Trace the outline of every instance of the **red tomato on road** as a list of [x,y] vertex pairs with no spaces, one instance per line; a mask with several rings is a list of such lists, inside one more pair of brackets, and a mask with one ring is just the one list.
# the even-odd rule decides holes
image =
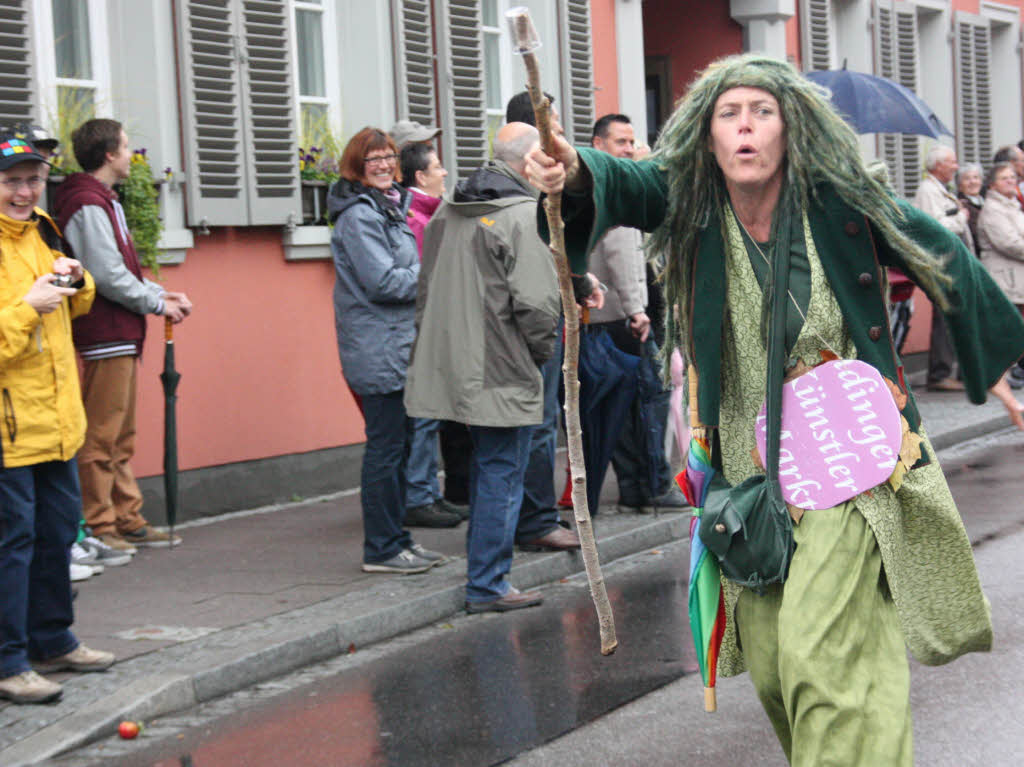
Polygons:
[[131,721],[124,721],[119,724],[118,733],[122,739],[133,739],[140,733],[140,727],[138,723]]

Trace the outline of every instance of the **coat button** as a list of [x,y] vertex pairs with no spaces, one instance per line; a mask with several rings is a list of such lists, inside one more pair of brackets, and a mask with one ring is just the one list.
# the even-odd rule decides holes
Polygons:
[[869,287],[872,283],[873,279],[872,275],[868,272],[863,272],[858,277],[858,284],[862,287]]
[[873,341],[878,341],[881,337],[883,332],[881,326],[872,326],[868,332],[869,338]]
[[853,237],[860,233],[860,227],[855,221],[850,221],[845,224],[844,229],[845,233],[849,236]]
[[719,523],[714,526],[714,531],[720,534],[726,532],[726,527],[723,523]]

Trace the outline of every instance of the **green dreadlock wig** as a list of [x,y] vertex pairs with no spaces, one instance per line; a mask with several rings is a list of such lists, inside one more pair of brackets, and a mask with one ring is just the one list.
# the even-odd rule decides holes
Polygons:
[[[777,99],[785,125],[787,145],[785,165],[787,194],[803,209],[817,196],[816,186],[824,182],[832,186],[846,204],[868,217],[881,235],[906,261],[926,290],[937,297],[942,308],[947,308],[944,289],[952,281],[944,274],[941,260],[928,253],[899,230],[904,216],[883,183],[866,171],[856,135],[830,104],[824,90],[802,76],[791,64],[762,55],[748,54],[724,57],[710,64],[698,77],[661,132],[651,159],[666,171],[668,187],[667,213],[663,224],[651,235],[650,251],[667,255],[664,277],[669,306],[688,305],[692,270],[700,228],[706,224],[712,211],[720,211],[728,200],[724,177],[708,145],[713,108],[719,96],[731,88],[743,86],[761,88]],[[679,324],[687,319],[670,311],[666,319],[669,342],[685,348],[683,331]]]

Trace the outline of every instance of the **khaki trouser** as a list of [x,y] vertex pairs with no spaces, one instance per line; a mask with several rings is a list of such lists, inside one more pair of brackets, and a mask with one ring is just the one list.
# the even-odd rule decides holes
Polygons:
[[903,767],[913,766],[912,728],[909,698],[909,664],[895,606],[885,585],[879,548],[869,525],[851,502],[832,509],[806,512],[794,531],[797,547],[786,584],[767,589],[763,597],[745,589],[736,606],[736,622],[743,653],[756,689],[790,763],[798,767]]
[[144,500],[128,464],[134,453],[136,402],[136,380],[137,362],[135,357],[124,356],[107,359],[84,361],[82,387],[87,426],[85,441],[78,457],[84,519],[96,535],[133,532],[147,524],[140,511]]

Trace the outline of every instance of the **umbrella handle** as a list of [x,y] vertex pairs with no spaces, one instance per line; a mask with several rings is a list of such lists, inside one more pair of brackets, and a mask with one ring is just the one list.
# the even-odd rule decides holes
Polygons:
[[173,342],[173,323],[170,317],[165,317],[165,322],[164,333],[166,342]]
[[699,428],[701,425],[698,410],[698,376],[694,365],[691,361],[687,366],[687,374],[689,393],[689,415],[691,428]]

